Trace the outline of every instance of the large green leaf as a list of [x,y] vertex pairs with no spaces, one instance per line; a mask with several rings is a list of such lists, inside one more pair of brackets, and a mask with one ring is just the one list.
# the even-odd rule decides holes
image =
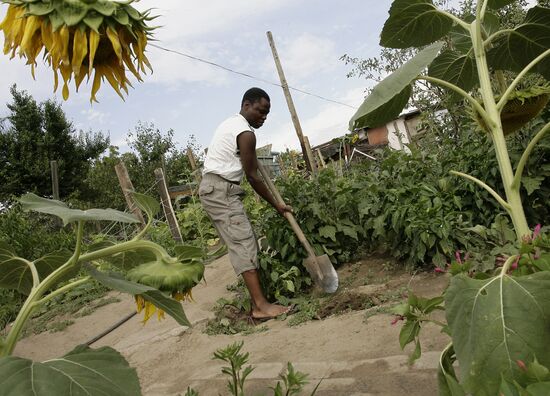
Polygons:
[[[536,6],[529,10],[523,23],[518,26],[511,32],[506,34],[493,49],[489,51],[488,56],[491,67],[496,70],[508,70],[519,72],[528,64],[538,56],[550,48],[550,8]],[[536,71],[542,74],[545,78],[550,80],[550,56],[548,56],[542,61],[531,71]]]
[[50,396],[54,395],[121,396],[134,396],[142,394],[135,368],[130,367],[122,355],[110,347],[104,347],[94,350],[82,344],[61,358],[52,359],[41,363],[26,359],[13,356],[4,357],[0,359],[0,387],[2,396]]
[[192,326],[184,312],[181,303],[167,296],[157,289],[152,287],[129,281],[123,278],[120,274],[114,273],[107,273],[98,271],[91,265],[84,266],[93,278],[94,278],[102,284],[112,289],[134,295],[140,295],[145,300],[150,302],[154,305],[170,315],[180,324],[186,326]]
[[[33,280],[30,266],[26,260],[18,256],[10,246],[3,242],[0,242],[0,288],[13,289],[18,291],[23,294],[28,295],[33,287]],[[57,251],[44,256],[36,260],[32,263],[36,268],[40,281],[56,269],[67,262],[71,255],[70,251]],[[78,271],[79,267],[75,265],[75,268],[68,273],[60,281],[68,279],[76,275]]]
[[454,23],[452,18],[442,13],[436,8],[431,0],[395,0],[392,5],[389,12],[390,16],[384,25],[381,35],[380,45],[385,47],[396,48],[401,48],[418,47],[432,43],[438,40],[449,32]]
[[111,209],[93,209],[87,210],[71,209],[64,203],[60,201],[40,197],[32,193],[29,193],[22,196],[20,199],[23,209],[28,211],[30,210],[54,215],[62,219],[65,225],[71,222],[82,220],[98,220],[115,221],[129,223],[137,223],[140,221],[134,216],[127,213]]
[[477,71],[474,59],[470,55],[448,50],[441,53],[438,57],[433,60],[428,70],[428,75],[437,78],[450,82],[466,91],[469,91],[477,84],[478,80]]
[[460,367],[461,382],[467,391],[477,395],[495,395],[501,385],[501,374],[506,378],[517,378],[521,373],[515,361],[531,361],[535,355],[544,366],[550,365],[550,272],[539,272],[525,277],[499,276],[484,280],[476,280],[463,275],[453,277],[445,296],[446,313],[453,340],[453,344]]
[[148,218],[153,218],[160,210],[160,204],[158,200],[150,196],[140,193],[132,192],[133,197],[138,207],[146,213]]
[[350,130],[366,127],[376,127],[384,124],[396,118],[406,105],[412,91],[411,83],[436,57],[443,45],[442,43],[434,43],[417,54],[393,73],[387,77],[376,86],[351,119],[349,125]]

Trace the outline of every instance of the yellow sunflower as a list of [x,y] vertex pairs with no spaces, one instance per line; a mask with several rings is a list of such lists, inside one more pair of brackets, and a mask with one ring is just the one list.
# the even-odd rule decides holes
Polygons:
[[26,59],[34,79],[37,58],[44,49],[44,58],[54,72],[54,93],[57,89],[60,75],[63,80],[62,96],[66,101],[69,96],[69,83],[73,77],[77,92],[84,78],[93,79],[90,100],[97,102],[96,95],[103,81],[107,80],[120,97],[124,100],[123,91],[128,95],[128,86],[132,86],[126,75],[126,70],[130,71],[138,81],[142,81],[141,73],[145,73],[145,67],[152,68],[145,54],[147,43],[152,34],[153,27],[148,27],[145,23],[153,19],[148,11],[141,13],[131,6],[134,0],[119,2],[104,0],[0,0],[9,5],[5,18],[0,24],[0,29],[4,34],[4,54],[10,54],[12,59],[16,55]]
[[[204,274],[204,266],[202,262],[198,261],[186,262],[187,263],[178,262],[152,261],[138,266],[128,272],[127,277],[132,281],[156,288],[169,295],[177,301],[193,301],[192,292],[192,288],[198,284],[203,278]],[[142,295],[135,296],[137,312],[140,313],[144,310],[144,325],[156,312],[159,320],[164,319],[164,311],[149,301],[145,300]]]

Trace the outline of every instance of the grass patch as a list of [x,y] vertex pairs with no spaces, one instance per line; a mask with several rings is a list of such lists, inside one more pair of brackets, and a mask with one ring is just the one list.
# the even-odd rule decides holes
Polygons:
[[91,281],[76,287],[65,294],[56,297],[49,301],[40,308],[27,323],[23,331],[23,337],[48,331],[54,332],[61,331],[75,322],[71,319],[88,315],[101,306],[120,300],[114,297],[103,298],[109,289],[94,281]]

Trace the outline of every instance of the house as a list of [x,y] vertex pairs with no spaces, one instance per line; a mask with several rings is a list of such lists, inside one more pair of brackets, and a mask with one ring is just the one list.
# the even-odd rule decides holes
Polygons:
[[[330,159],[337,161],[340,157],[347,162],[349,158],[355,158],[354,150],[360,153],[359,156],[369,155],[374,149],[387,146],[396,150],[400,150],[409,151],[407,145],[415,141],[422,132],[419,128],[419,124],[421,119],[421,112],[418,110],[412,110],[402,114],[398,118],[376,128],[367,128],[359,129],[350,134],[344,136],[319,145],[312,148],[314,152],[320,152],[325,160]],[[352,135],[357,135],[356,139]]]

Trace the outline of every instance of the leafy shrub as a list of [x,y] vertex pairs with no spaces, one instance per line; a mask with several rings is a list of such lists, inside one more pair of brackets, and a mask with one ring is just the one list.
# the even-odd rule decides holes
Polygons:
[[75,243],[75,236],[73,232],[67,228],[61,228],[61,223],[50,216],[35,213],[31,213],[23,211],[20,204],[16,202],[0,213],[0,241],[8,243],[12,246],[17,253],[31,259],[35,259],[55,250],[66,248],[72,248]]

